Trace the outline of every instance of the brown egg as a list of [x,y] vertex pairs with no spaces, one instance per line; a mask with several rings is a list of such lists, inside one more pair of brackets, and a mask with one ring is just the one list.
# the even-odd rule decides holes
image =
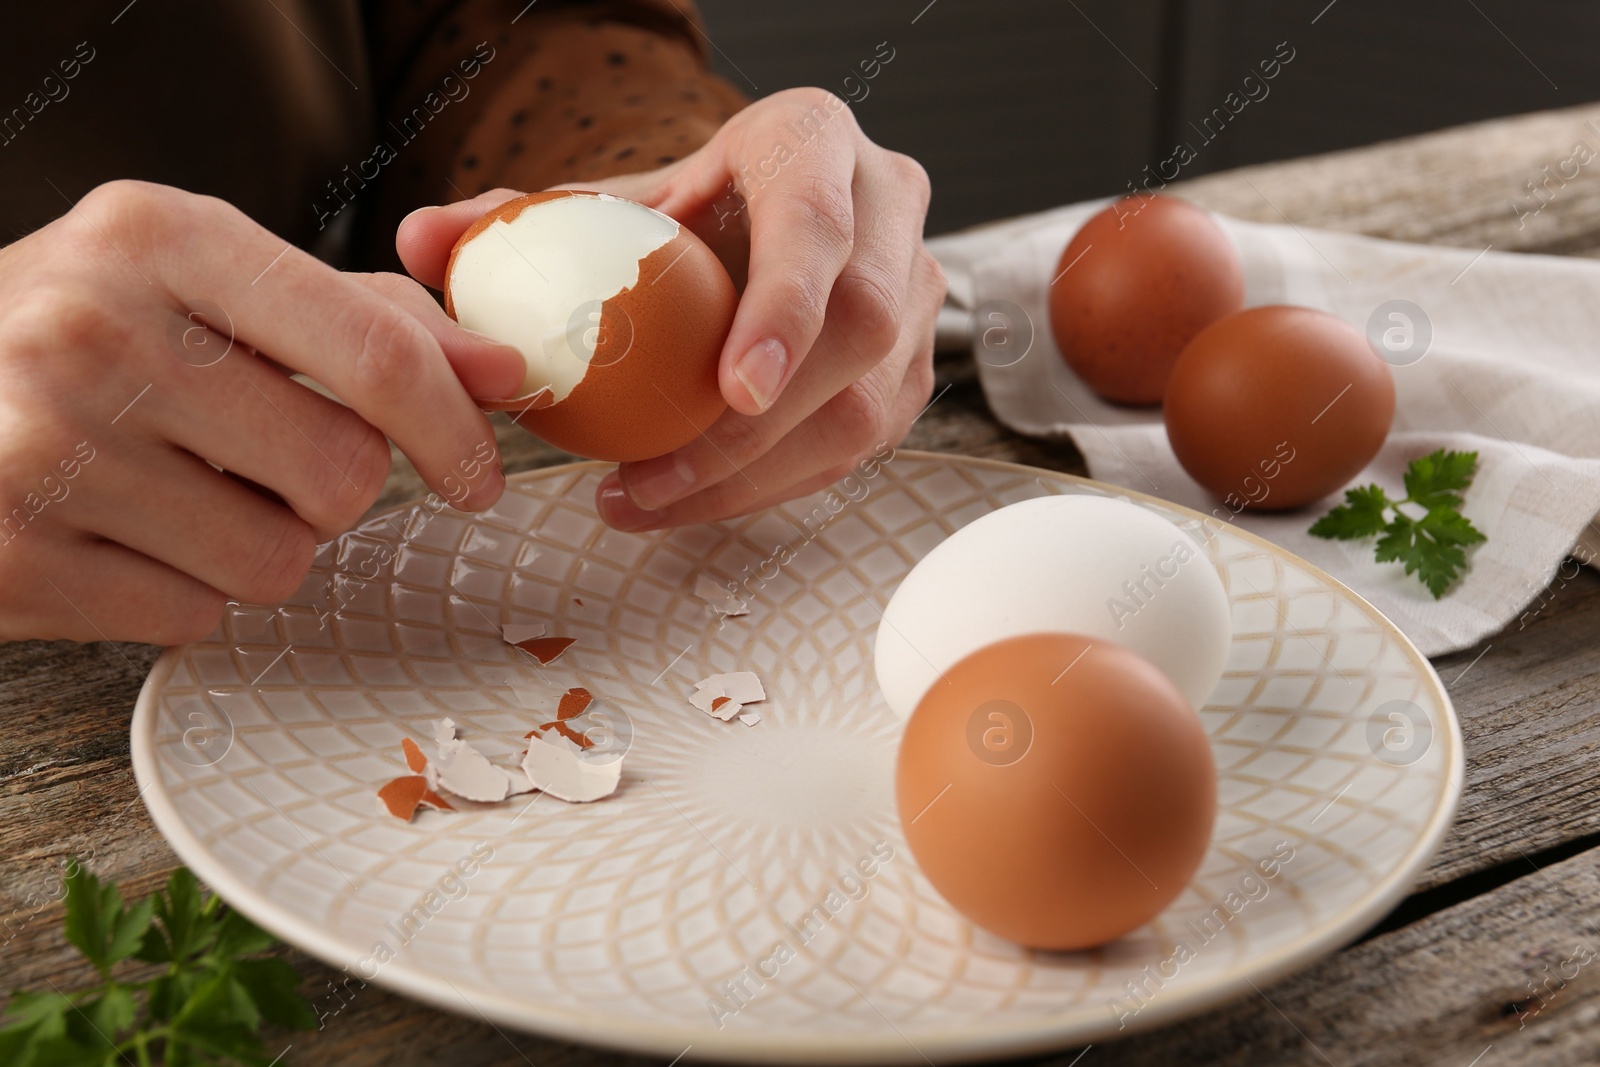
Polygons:
[[899,749],[896,780],[898,813],[909,845],[926,878],[955,909],[978,926],[1018,944],[1045,949],[1081,949],[1113,940],[1141,926],[1164,909],[1190,881],[1208,849],[1215,814],[1216,784],[1212,752],[1198,717],[1166,675],[1138,654],[1112,643],[1069,634],[1041,633],[1003,639],[971,654],[944,673],[923,698],[909,721]]
[[1342,488],[1374,458],[1387,436],[1395,408],[1395,390],[1389,367],[1371,351],[1361,331],[1327,313],[1299,306],[1266,306],[1241,311],[1208,327],[1189,344],[1172,372],[1164,407],[1166,431],[1177,458],[1192,477],[1222,498],[1230,509],[1282,510],[1316,501]]
[[1239,258],[1229,238],[1205,211],[1177,199],[1156,195],[1120,199],[1089,219],[1069,243],[1057,265],[1048,303],[1053,337],[1068,365],[1097,393],[1108,400],[1128,404],[1156,404],[1162,400],[1170,370],[1185,345],[1205,326],[1241,308],[1244,288]]
[[693,440],[721,416],[726,407],[718,386],[718,360],[738,303],[734,285],[714,253],[691,231],[648,207],[611,195],[564,190],[532,194],[508,201],[472,224],[451,252],[445,291],[445,309],[463,326],[520,349],[529,365],[521,400],[486,402],[485,407],[517,411],[516,422],[561,449],[594,459],[628,461],[663,455]]

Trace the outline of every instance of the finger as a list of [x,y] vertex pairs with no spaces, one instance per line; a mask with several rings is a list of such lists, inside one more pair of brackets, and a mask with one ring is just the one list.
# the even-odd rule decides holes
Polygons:
[[[701,436],[668,456],[622,465],[619,479],[635,505],[646,510],[660,509],[728,477],[744,477],[739,473],[835,396],[878,364],[903,338],[891,338],[888,348],[880,348],[884,338],[873,338],[858,329],[849,312],[849,286],[839,286],[829,306],[827,323],[810,357],[772,408],[756,417],[729,410]],[[904,331],[913,341],[931,335],[942,293],[936,269],[918,244],[913,250],[908,244],[903,268],[896,252],[882,251],[896,257],[897,269],[908,269],[912,275],[900,284],[915,291],[900,298],[909,309]],[[862,217],[869,244],[894,247],[902,240],[905,230],[889,233],[898,221],[868,209]],[[911,357],[902,352],[902,364]]]
[[459,326],[421,285],[409,278],[390,273],[350,274],[356,281],[407,310],[434,336],[469,396],[485,400],[510,399],[521,390],[526,374],[526,361],[520,350]]
[[[398,444],[430,487],[441,492],[460,464],[486,447],[497,456],[491,425],[459,383],[437,340],[408,311],[297,249],[290,247],[225,203],[144,186],[118,195],[128,200],[108,223],[114,231],[130,225],[126,216],[137,216],[146,225],[164,229],[154,238],[171,251],[154,264],[170,292],[185,300],[201,298],[215,303],[229,320],[230,333],[279,362],[318,381]],[[502,486],[487,480],[457,506],[479,510],[497,499]]]
[[396,233],[396,250],[408,273],[420,283],[436,290],[443,290],[450,252],[465,231],[484,214],[503,203],[523,194],[512,189],[496,188],[469,199],[446,205],[419,208],[402,219]]
[[551,187],[555,189],[574,189],[607,193],[626,198],[659,209],[659,203],[667,193],[669,182],[689,164],[687,158],[657,169],[584,182],[564,183]]
[[159,443],[134,440],[84,471],[87,484],[64,503],[64,518],[80,530],[114,542],[189,575],[200,582],[243,602],[272,604],[289,597],[300,586],[314,559],[317,544],[310,527],[287,509],[274,504],[188,454]]
[[[847,473],[857,460],[881,445],[900,439],[927,401],[932,382],[931,371],[904,374],[887,363],[841,393],[747,469],[748,478],[729,478],[658,511],[637,508],[623,489],[615,471],[605,477],[597,490],[596,504],[603,521],[620,530],[642,530],[712,521],[747,513],[814,491]],[[840,443],[849,443],[849,451],[839,452]],[[867,413],[881,408],[881,416]]]
[[[293,380],[246,352],[232,352],[206,366],[180,366],[122,417],[121,427],[136,427],[274,492],[313,530],[318,544],[352,527],[380,495],[390,469],[391,449],[384,435],[349,408]],[[226,346],[226,338],[215,338],[214,345]]]
[[55,540],[41,552],[35,566],[19,569],[16,582],[8,582],[7,599],[13,606],[29,605],[12,624],[16,632],[4,636],[88,641],[132,641],[171,645],[200,640],[217,628],[227,597],[186,574],[122,546],[83,535]]
[[[734,410],[750,416],[771,408],[821,335],[834,285],[852,252],[857,224],[851,188],[855,164],[854,142],[851,137],[824,133],[802,147],[776,175],[759,189],[743,188],[750,222],[749,278],[720,358],[719,381],[724,397]],[[757,152],[771,151],[765,144]]]

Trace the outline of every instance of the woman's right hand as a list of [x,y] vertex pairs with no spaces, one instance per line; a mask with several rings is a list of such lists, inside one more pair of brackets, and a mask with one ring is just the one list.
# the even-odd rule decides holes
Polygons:
[[[98,187],[52,224],[0,250],[0,639],[132,640],[168,644],[198,639],[214,629],[227,600],[276,603],[300,587],[319,545],[351,527],[378,497],[390,467],[389,437],[410,458],[428,485],[462,510],[487,508],[504,488],[493,431],[471,397],[509,397],[525,373],[518,353],[457,328],[422,287],[400,276],[342,274],[278,238],[223,201],[157,185],[123,181]],[[337,403],[288,377],[302,372],[345,401]]]

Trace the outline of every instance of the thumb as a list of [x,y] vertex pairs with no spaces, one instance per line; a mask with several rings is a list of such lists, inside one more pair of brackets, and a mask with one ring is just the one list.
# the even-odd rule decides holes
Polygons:
[[396,250],[408,273],[419,282],[434,289],[443,289],[447,264],[454,245],[471,225],[489,211],[507,201],[523,194],[515,190],[497,187],[470,199],[446,205],[418,208],[401,221],[396,234]]

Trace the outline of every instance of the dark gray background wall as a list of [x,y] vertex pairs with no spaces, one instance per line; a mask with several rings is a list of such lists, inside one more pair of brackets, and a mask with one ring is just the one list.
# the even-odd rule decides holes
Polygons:
[[[1588,0],[1531,3],[1506,0],[1188,0],[1124,3],[1107,0],[796,0],[700,0],[721,71],[748,92],[762,94],[793,85],[819,85],[854,100],[857,117],[876,141],[919,158],[934,179],[930,233],[1118,191],[1186,139],[1199,150],[1182,175],[1358,145],[1490,117],[1573,105],[1600,97],[1600,5]],[[1286,40],[1295,58],[1207,144],[1192,129]],[[894,48],[894,59],[865,82],[858,64],[873,57],[881,41]]]

